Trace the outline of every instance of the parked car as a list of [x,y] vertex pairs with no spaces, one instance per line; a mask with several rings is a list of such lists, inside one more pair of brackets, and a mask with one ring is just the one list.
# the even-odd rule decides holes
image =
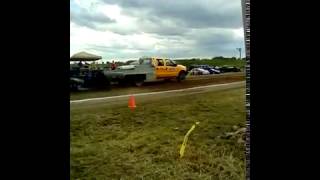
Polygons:
[[208,65],[190,65],[188,69],[189,71],[195,68],[200,68],[205,69],[206,68],[210,68],[210,66]]
[[191,75],[200,75],[200,71],[196,68],[194,68],[188,71],[190,74]]
[[193,68],[193,69],[189,71],[191,75],[207,75],[211,73],[207,70],[200,68]]
[[211,73],[209,71],[205,69],[199,68],[199,71],[201,71],[202,75],[207,75]]
[[224,66],[222,67],[218,67],[218,69],[221,73],[230,72],[238,72],[242,71],[238,68],[233,66]]
[[192,65],[189,67],[189,71],[195,68],[199,68],[209,71],[210,74],[220,74],[220,70],[219,70],[214,67],[207,65]]
[[209,68],[205,70],[207,70],[211,73],[209,74],[220,74],[220,70],[213,68]]

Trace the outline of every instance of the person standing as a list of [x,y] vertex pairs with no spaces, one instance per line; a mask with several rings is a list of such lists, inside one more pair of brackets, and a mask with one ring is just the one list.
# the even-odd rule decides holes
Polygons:
[[90,65],[90,69],[93,70],[97,70],[97,67],[94,60]]
[[114,60],[113,59],[111,66],[111,70],[115,70],[116,69],[116,65]]
[[79,61],[78,65],[80,69],[83,65],[82,62],[83,61]]

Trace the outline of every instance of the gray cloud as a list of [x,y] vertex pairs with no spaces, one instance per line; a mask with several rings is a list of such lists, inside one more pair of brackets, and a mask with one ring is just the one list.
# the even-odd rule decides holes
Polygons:
[[108,30],[120,35],[128,35],[139,34],[140,32],[135,31],[137,30],[123,28],[123,27],[110,26],[106,26],[103,28],[107,29],[108,29]]
[[199,55],[212,56],[217,56],[221,55],[234,56],[236,52],[235,49],[238,47],[242,47],[243,45],[243,40],[238,38],[234,36],[233,32],[231,31],[221,29],[219,30],[205,29],[203,30],[198,30],[194,31],[186,36],[189,38],[193,38],[195,43],[195,44],[192,46],[197,47],[197,52]]
[[127,45],[121,45],[113,44],[109,47],[96,45],[90,45],[90,48],[99,52],[105,58],[125,58],[138,57],[146,55],[155,56],[164,56],[173,58],[186,57],[194,57],[233,56],[237,56],[237,52],[235,48],[244,46],[244,40],[235,36],[232,30],[242,28],[241,0],[191,0],[189,1],[181,0],[100,0],[106,4],[118,4],[121,8],[121,13],[136,19],[135,27],[121,26],[101,13],[90,12],[84,9],[77,10],[71,8],[71,20],[80,26],[85,26],[97,30],[106,30],[111,31],[125,37],[135,34],[148,33],[159,41],[157,44],[161,48],[153,48],[149,46],[141,47],[129,41]]
[[[140,18],[147,19],[154,19],[152,20],[161,19],[170,19],[176,23],[181,24],[187,28],[205,28],[209,27],[232,28],[238,28],[242,27],[242,16],[240,2],[239,0],[205,0],[189,1],[179,0],[171,1],[149,0],[137,0],[133,1],[123,0],[102,0],[106,3],[111,4],[117,4],[124,8],[124,13],[133,16]],[[155,24],[159,21],[154,21]]]
[[115,21],[109,18],[103,14],[102,13],[90,12],[86,9],[78,7],[77,9],[72,9],[71,7],[70,14],[70,21],[74,22],[76,24],[81,26],[85,26],[90,28],[98,30],[102,30],[102,26],[101,25],[112,23],[115,23]]
[[169,19],[165,20],[167,19],[156,18],[152,17],[154,18],[146,19],[139,19],[138,22],[140,25],[141,30],[146,33],[152,33],[157,34],[163,36],[180,36],[189,31],[189,29],[179,26]]

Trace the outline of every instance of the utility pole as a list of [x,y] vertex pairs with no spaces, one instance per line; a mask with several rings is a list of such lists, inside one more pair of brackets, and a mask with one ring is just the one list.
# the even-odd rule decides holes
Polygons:
[[239,51],[240,55],[240,61],[241,59],[241,48],[235,48]]

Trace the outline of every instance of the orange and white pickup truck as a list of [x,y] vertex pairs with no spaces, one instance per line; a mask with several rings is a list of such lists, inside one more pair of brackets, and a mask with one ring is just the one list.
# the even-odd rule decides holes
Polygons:
[[110,82],[129,82],[133,83],[137,86],[141,86],[144,82],[148,82],[155,81],[163,79],[177,79],[178,82],[184,80],[187,74],[187,69],[185,66],[176,64],[174,61],[166,58],[150,57],[141,57],[138,61],[134,62],[129,65],[121,66],[117,67],[117,69],[113,70],[105,70],[104,73],[107,78]]

